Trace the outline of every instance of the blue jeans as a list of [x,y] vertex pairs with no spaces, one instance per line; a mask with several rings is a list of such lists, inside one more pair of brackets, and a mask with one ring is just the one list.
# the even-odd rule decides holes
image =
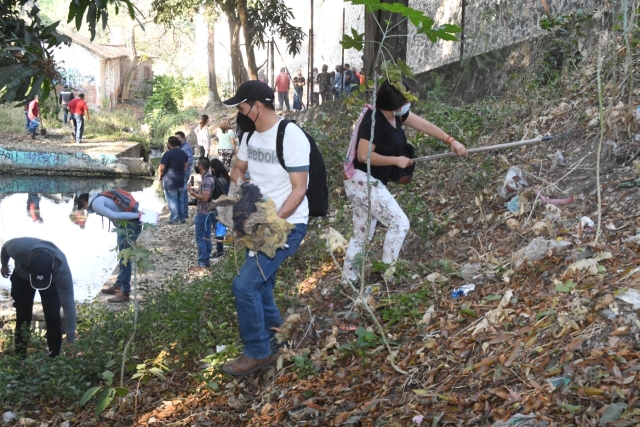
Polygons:
[[36,131],[40,123],[39,119],[37,117],[29,121],[28,126],[27,125],[27,130],[33,135],[35,136],[36,135]]
[[180,215],[180,220],[185,222],[188,217],[188,199],[187,186],[190,179],[190,173],[185,173],[184,187],[183,190],[182,207],[183,209],[181,217]]
[[73,114],[75,120],[76,130],[76,142],[80,142],[82,139],[84,127],[84,123],[83,116],[82,114]]
[[[125,224],[117,226],[118,230],[117,242],[118,252],[132,247],[132,244],[136,241],[142,230],[142,223],[136,220],[126,222]],[[121,285],[121,292],[130,292],[130,286],[132,271],[131,260],[126,261],[126,266],[124,260],[120,259],[119,262],[119,266],[120,270],[117,278],[116,283]]]
[[241,337],[244,343],[243,353],[247,356],[254,359],[264,359],[271,355],[270,339],[274,337],[275,333],[271,328],[280,326],[283,322],[279,310],[276,305],[273,295],[277,270],[283,261],[294,254],[305,236],[307,229],[307,224],[295,224],[295,228],[290,232],[287,242],[288,247],[277,250],[274,258],[269,258],[261,252],[252,257],[247,255],[246,260],[232,284],[232,290],[235,298]]
[[186,218],[186,214],[184,210],[183,198],[186,198],[186,194],[183,190],[183,188],[172,190],[164,190],[165,197],[167,201],[170,212],[170,223],[176,223],[182,218]]
[[[67,124],[68,122],[68,117],[70,114],[67,105],[62,105],[63,116],[63,120],[64,124]],[[72,112],[71,115],[73,115]]]
[[198,266],[203,267],[208,267],[210,263],[210,257],[213,247],[211,238],[212,234],[213,218],[216,213],[212,212],[208,214],[197,213],[194,218],[195,230],[195,238],[198,255]]
[[25,113],[26,122],[25,127],[28,131],[29,129],[29,122],[28,113],[25,109],[24,115]]

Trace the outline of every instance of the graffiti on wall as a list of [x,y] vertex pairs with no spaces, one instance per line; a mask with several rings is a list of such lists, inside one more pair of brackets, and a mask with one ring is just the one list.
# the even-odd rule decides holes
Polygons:
[[61,167],[67,165],[90,167],[104,167],[116,162],[118,160],[116,156],[112,154],[105,154],[93,155],[81,152],[71,153],[59,153],[32,151],[22,151],[0,148],[0,164],[9,164],[13,166],[18,167],[38,169],[52,167],[52,168]]

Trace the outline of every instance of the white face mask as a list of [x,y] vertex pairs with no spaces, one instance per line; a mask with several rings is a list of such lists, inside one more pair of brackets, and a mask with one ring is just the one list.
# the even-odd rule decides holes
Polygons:
[[410,110],[411,105],[409,102],[402,107],[400,111],[395,111],[393,112],[394,116],[403,116],[409,112]]

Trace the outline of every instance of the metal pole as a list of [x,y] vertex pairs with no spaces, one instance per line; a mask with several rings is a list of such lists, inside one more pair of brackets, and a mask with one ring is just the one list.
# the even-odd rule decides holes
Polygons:
[[314,0],[310,0],[311,6],[311,10],[310,14],[311,18],[310,43],[310,69],[311,71],[309,75],[310,79],[308,86],[309,88],[307,92],[310,101],[310,105],[313,106],[313,90],[314,84],[313,79],[314,57]]
[[[310,29],[309,32],[309,37],[308,56],[308,60],[307,81],[307,100],[306,104],[307,106],[307,110],[309,107],[309,85],[311,78],[311,73],[310,75],[311,67],[311,55],[312,37],[313,37],[312,33],[312,29]],[[305,102],[301,98],[300,103]]]
[[273,37],[270,44],[270,58],[271,74],[270,85],[273,89],[274,85],[275,75],[274,54],[274,42]]
[[[487,151],[499,150],[503,149],[549,141],[557,137],[549,135],[550,136],[540,137],[528,140],[519,141],[508,143],[495,145],[476,148],[468,149],[467,152],[469,154]],[[410,159],[414,162],[418,162],[427,161],[449,157],[457,156],[457,154],[452,152],[445,153],[421,157]]]
[[[341,75],[341,82],[340,86],[342,89],[341,97],[344,93],[344,46],[342,45]],[[343,17],[342,34],[344,40],[345,30],[345,10],[343,7]]]

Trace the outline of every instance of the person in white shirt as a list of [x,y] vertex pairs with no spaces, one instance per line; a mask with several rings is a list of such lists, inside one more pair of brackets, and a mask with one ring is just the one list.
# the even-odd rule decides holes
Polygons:
[[194,131],[197,137],[197,143],[199,147],[200,151],[200,157],[209,157],[210,153],[210,135],[208,127],[209,121],[209,117],[206,115],[202,115],[200,122],[196,127]]
[[275,331],[283,322],[273,296],[276,274],[281,263],[296,252],[306,234],[309,210],[306,195],[308,180],[310,143],[303,131],[291,122],[284,129],[283,156],[286,169],[280,164],[276,152],[276,141],[281,117],[275,113],[273,89],[259,81],[247,81],[239,87],[234,97],[223,102],[226,106],[238,108],[237,122],[244,132],[231,174],[231,182],[243,181],[247,170],[251,176],[251,182],[259,187],[262,195],[273,200],[279,217],[285,219],[296,227],[288,235],[287,245],[277,250],[273,259],[262,253],[248,253],[246,260],[233,282],[232,287],[236,302],[240,332],[244,345],[241,356],[225,364],[221,369],[229,375],[248,375],[275,361]]

